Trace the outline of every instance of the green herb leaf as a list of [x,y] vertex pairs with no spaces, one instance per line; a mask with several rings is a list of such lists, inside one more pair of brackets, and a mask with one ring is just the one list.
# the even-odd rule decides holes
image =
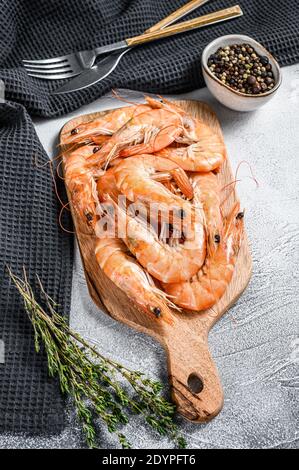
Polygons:
[[[138,371],[133,371],[101,354],[95,347],[90,345],[77,333],[70,329],[66,321],[57,311],[57,303],[46,293],[38,276],[37,278],[41,293],[46,303],[46,310],[37,302],[24,270],[24,279],[15,276],[8,267],[9,274],[23,299],[26,312],[33,326],[36,352],[40,352],[40,345],[43,344],[48,360],[48,368],[50,376],[58,376],[62,392],[68,394],[73,400],[86,442],[89,448],[99,448],[96,419],[100,418],[110,432],[116,435],[123,449],[132,448],[126,437],[119,429],[128,423],[130,413],[142,415],[147,424],[161,435],[170,437],[179,448],[186,448],[186,442],[178,433],[178,429],[174,422],[175,406],[160,395],[163,388],[161,383],[148,378]],[[120,380],[125,380],[131,387],[130,394]]]

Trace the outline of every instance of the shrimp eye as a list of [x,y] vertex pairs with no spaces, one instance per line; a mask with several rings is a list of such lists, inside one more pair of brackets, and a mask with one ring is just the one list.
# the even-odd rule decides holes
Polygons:
[[244,212],[239,212],[236,217],[236,219],[242,219],[244,216]]
[[93,148],[93,152],[94,154],[97,153],[100,149],[101,148],[97,146]]
[[153,310],[153,312],[158,319],[161,315],[161,309],[158,307],[154,307]]
[[214,237],[215,243],[219,243],[220,241],[220,235],[218,234],[217,233]]
[[85,213],[86,218],[88,222],[91,222],[93,220],[93,216],[90,212],[86,212],[88,213]]
[[75,128],[71,130],[71,135],[75,135],[78,134],[79,130],[79,128]]

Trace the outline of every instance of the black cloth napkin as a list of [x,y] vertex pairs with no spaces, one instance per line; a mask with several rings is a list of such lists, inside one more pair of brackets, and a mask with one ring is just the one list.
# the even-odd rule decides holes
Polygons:
[[33,284],[35,272],[40,275],[47,291],[61,306],[61,311],[67,315],[70,303],[72,258],[72,237],[62,232],[57,223],[59,205],[54,194],[50,173],[47,167],[37,169],[33,162],[36,155],[41,163],[47,161],[47,157],[35,133],[30,115],[48,117],[62,115],[92,101],[111,89],[119,87],[161,93],[179,93],[203,86],[200,64],[201,51],[206,44],[220,35],[235,33],[248,34],[264,44],[277,58],[281,65],[289,65],[299,60],[299,2],[295,0],[213,0],[191,14],[190,18],[239,3],[245,14],[239,19],[184,34],[135,49],[123,59],[113,74],[92,88],[62,97],[50,94],[64,82],[48,82],[28,77],[21,63],[21,58],[42,58],[61,55],[73,51],[106,44],[140,33],[188,1],[185,0],[0,0],[0,77],[5,85],[5,103],[0,105],[0,339],[5,340],[6,362],[0,365],[0,432],[7,431],[50,434],[61,431],[64,423],[63,404],[57,383],[47,377],[45,357],[34,353],[31,328],[16,290],[10,285],[5,266],[6,262],[18,274],[25,264]]
[[[60,208],[53,190],[48,157],[45,153],[36,135],[31,119],[24,107],[19,104],[8,102],[1,105],[0,112],[0,340],[4,342],[4,365],[0,357],[0,432],[52,433],[61,431],[64,424],[64,403],[55,380],[49,378],[44,354],[35,354],[31,324],[24,310],[22,300],[16,289],[10,282],[6,265],[15,273],[21,276],[24,265],[33,288],[37,284],[35,274],[39,275],[48,294],[59,303],[61,313],[68,312],[70,304],[72,265],[72,236],[59,229],[58,220]],[[63,222],[70,231],[70,220],[64,217]]]

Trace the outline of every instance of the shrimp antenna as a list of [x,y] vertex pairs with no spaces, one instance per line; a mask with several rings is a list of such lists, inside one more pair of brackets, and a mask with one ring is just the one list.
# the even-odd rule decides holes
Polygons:
[[259,183],[257,179],[254,174],[251,164],[247,161],[246,160],[242,160],[238,165],[236,171],[235,178],[237,178],[237,175],[240,168],[242,164],[246,164],[249,168],[250,170],[251,176],[247,176],[255,182],[257,188],[259,187]]
[[111,91],[114,98],[119,100],[120,101],[133,105],[136,105],[136,103],[127,99],[123,98],[115,89],[112,89]]
[[69,205],[69,201],[68,203],[64,204],[61,209],[60,211],[58,220],[60,228],[66,233],[71,234],[75,234],[75,232],[74,231],[70,231],[63,226],[62,220],[62,216],[64,209],[70,210],[67,206]]
[[53,183],[54,187],[54,189],[56,196],[60,203],[63,207],[67,205],[62,200],[59,194],[55,177],[53,170],[53,165],[50,165],[50,170]]
[[48,165],[52,165],[54,161],[58,160],[63,154],[63,152],[55,157],[41,164],[38,163],[38,156],[36,153],[34,156],[34,164],[36,168],[40,169],[44,168]]
[[61,163],[62,165],[62,161],[61,159],[56,168],[56,173],[59,179],[60,179],[64,181],[65,179],[60,173]]
[[232,190],[228,193],[227,197],[222,201],[220,205],[222,206],[229,198],[234,191],[235,191],[237,183],[242,181],[242,179],[237,179],[238,175],[241,165],[245,164],[249,167],[251,175],[243,177],[252,179],[255,183],[257,188],[259,188],[259,183],[253,172],[252,167],[248,161],[244,160],[242,160],[238,165],[236,169],[235,175],[235,179],[221,188],[221,191],[223,191],[232,185],[234,185],[233,186]]

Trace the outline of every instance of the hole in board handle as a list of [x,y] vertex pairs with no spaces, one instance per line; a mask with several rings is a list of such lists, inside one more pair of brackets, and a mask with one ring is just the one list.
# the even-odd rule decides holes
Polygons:
[[195,373],[191,373],[188,378],[187,382],[189,390],[193,393],[198,394],[203,390],[204,386],[202,379],[196,374]]

